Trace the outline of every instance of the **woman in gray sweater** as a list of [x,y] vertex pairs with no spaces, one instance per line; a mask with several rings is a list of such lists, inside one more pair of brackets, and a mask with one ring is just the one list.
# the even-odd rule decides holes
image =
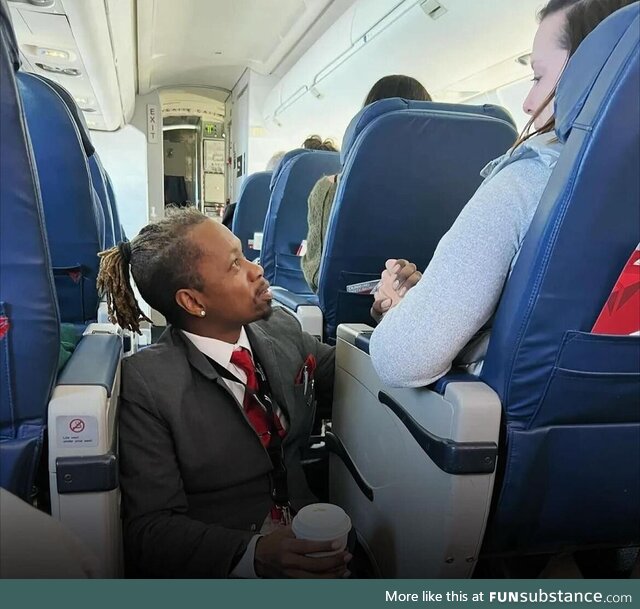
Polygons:
[[388,270],[383,273],[381,288],[376,295],[373,311],[385,315],[372,336],[369,348],[373,364],[381,379],[391,386],[417,387],[430,384],[448,372],[454,360],[469,365],[469,372],[478,373],[488,345],[490,323],[506,281],[518,256],[524,238],[561,151],[561,145],[554,136],[553,100],[557,83],[569,58],[589,32],[614,11],[628,4],[632,0],[550,0],[539,14],[540,24],[534,40],[532,54],[533,86],[523,105],[524,111],[532,117],[525,129],[525,135],[533,125],[533,134],[521,136],[512,150],[490,163],[481,173],[486,178],[448,232],[443,236],[423,277],[395,307],[400,295],[396,275]]

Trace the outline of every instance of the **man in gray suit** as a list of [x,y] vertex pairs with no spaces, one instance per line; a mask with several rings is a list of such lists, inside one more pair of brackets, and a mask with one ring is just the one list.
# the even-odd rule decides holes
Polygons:
[[137,332],[142,315],[129,282],[129,269],[143,298],[171,323],[157,343],[123,361],[120,415],[120,451],[125,545],[129,573],[138,576],[167,577],[345,577],[351,555],[345,551],[323,558],[307,557],[308,553],[332,551],[331,543],[296,540],[286,523],[288,506],[293,511],[315,500],[307,486],[299,455],[309,438],[316,410],[330,412],[333,384],[334,350],[301,331],[295,318],[281,309],[272,312],[269,286],[260,266],[244,259],[240,242],[227,228],[189,208],[146,227],[129,243],[123,243],[103,253],[98,285],[107,295],[111,315],[121,326]]

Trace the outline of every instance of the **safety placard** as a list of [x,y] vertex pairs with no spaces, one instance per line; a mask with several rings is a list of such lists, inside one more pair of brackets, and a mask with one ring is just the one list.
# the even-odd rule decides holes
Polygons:
[[56,428],[57,446],[60,448],[75,448],[96,447],[98,444],[98,422],[96,417],[90,416],[60,416],[56,418]]

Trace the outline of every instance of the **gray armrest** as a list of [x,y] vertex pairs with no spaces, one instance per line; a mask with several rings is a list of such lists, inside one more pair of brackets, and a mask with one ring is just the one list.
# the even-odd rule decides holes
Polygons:
[[116,374],[122,353],[122,340],[120,336],[114,335],[85,335],[76,348],[71,358],[57,380],[57,386],[71,385],[75,386],[82,385],[95,385],[104,387],[110,397]]

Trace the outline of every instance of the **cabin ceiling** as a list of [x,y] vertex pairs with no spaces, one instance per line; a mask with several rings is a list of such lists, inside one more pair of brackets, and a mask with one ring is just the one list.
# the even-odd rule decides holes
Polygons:
[[143,94],[157,88],[181,86],[208,86],[231,90],[247,67],[259,73],[279,76],[302,55],[355,0],[196,0],[137,0],[138,74],[139,92]]

